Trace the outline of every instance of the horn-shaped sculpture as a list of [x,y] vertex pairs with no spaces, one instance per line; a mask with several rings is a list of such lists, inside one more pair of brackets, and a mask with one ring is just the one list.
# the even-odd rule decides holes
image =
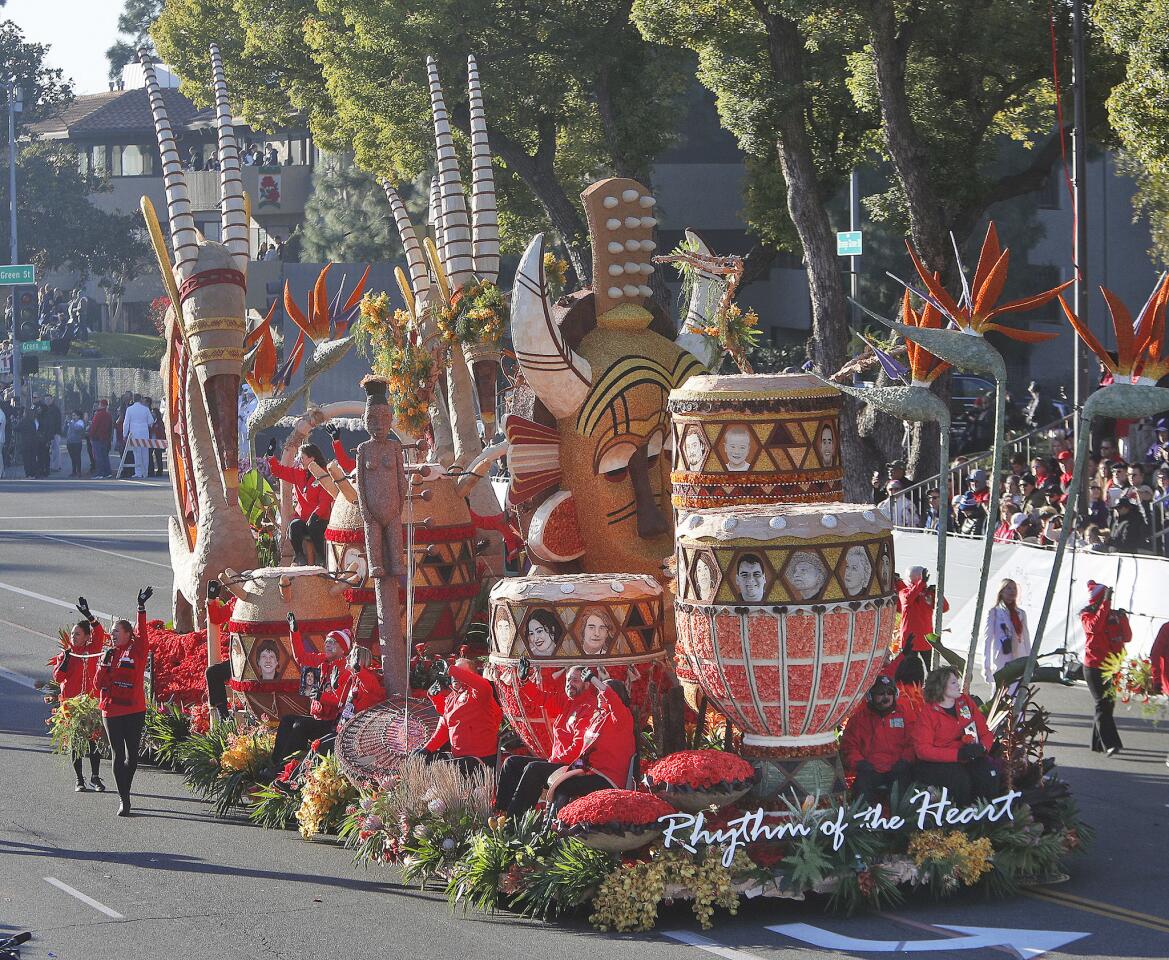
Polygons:
[[1137,419],[1169,410],[1169,389],[1155,386],[1169,371],[1169,352],[1166,334],[1166,317],[1169,310],[1169,274],[1161,278],[1135,322],[1121,301],[1105,287],[1101,289],[1111,314],[1116,337],[1117,355],[1115,360],[1060,296],[1061,307],[1077,334],[1113,375],[1112,382],[1093,393],[1085,402],[1081,413],[1072,481],[1069,488],[1072,501],[1060,533],[1041,612],[1022,680],[1024,687],[1030,683],[1042,643],[1068,539],[1076,524],[1073,519],[1082,512],[1084,473],[1092,424],[1095,418]]
[[1049,340],[1058,334],[1017,329],[995,322],[995,318],[1009,312],[1018,312],[1039,307],[1053,299],[1073,281],[1030,297],[996,306],[1005,284],[1010,252],[1001,248],[993,221],[988,227],[972,283],[968,286],[960,264],[959,269],[964,292],[960,302],[955,302],[936,275],[927,270],[911,246],[906,244],[924,290],[905,285],[946,317],[958,329],[937,329],[890,322],[859,305],[868,315],[897,331],[905,338],[958,368],[990,376],[996,384],[994,441],[991,474],[992,479],[983,549],[982,569],[963,681],[964,688],[968,688],[981,632],[995,521],[999,508],[1005,436],[1006,369],[1002,355],[984,339],[985,332],[996,331],[1011,339],[1032,344]]
[[166,428],[177,515],[171,519],[169,533],[174,580],[174,620],[178,631],[189,631],[205,623],[205,583],[228,567],[249,568],[256,566],[255,544],[238,502],[238,399],[244,353],[246,273],[248,261],[246,215],[238,155],[218,48],[210,47],[223,197],[221,225],[224,243],[206,241],[195,229],[186,183],[166,105],[149,56],[140,52],[162,163],[174,257],[172,262],[155,212],[147,197],[140,202],[172,303],[166,319],[166,350],[162,370],[167,411]]
[[[947,404],[931,391],[931,385],[951,364],[940,360],[911,340],[905,343],[910,381],[907,385],[860,388],[827,381],[839,390],[863,402],[869,403],[886,413],[907,421],[938,423],[940,437],[940,461],[944,477],[949,461],[951,416]],[[941,313],[927,301],[920,314],[913,309],[908,290],[903,298],[901,323],[916,328],[940,329],[944,323]],[[947,531],[949,511],[948,504],[942,502],[939,512],[936,581],[937,597],[945,597]],[[938,601],[934,610],[934,633],[941,635],[944,604]]]
[[509,502],[520,511],[532,560],[552,572],[643,573],[662,578],[662,563],[673,551],[673,517],[669,499],[671,429],[665,403],[670,391],[704,368],[700,360],[650,328],[655,319],[650,289],[654,199],[640,183],[615,177],[593,184],[582,195],[591,235],[595,287],[552,303],[544,274],[544,236],[536,235],[523,255],[512,292],[511,329],[517,360],[531,394],[515,397],[513,409],[504,426],[511,445]]

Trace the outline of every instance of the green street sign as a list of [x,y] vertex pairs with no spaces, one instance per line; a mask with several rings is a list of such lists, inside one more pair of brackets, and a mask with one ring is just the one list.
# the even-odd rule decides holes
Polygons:
[[29,340],[21,342],[21,353],[34,353],[49,352],[51,345],[49,341],[45,340]]
[[36,283],[35,265],[6,265],[0,266],[0,285],[9,285],[32,284]]
[[838,256],[848,256],[850,257],[862,255],[862,232],[858,230],[854,231],[841,231],[836,233],[837,243],[837,252]]

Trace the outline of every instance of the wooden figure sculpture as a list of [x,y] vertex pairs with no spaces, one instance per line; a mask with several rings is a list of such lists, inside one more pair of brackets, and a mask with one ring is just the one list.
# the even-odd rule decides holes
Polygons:
[[141,205],[172,305],[166,317],[166,352],[163,362],[165,420],[176,512],[169,525],[170,556],[174,573],[173,618],[178,631],[189,631],[205,624],[206,583],[228,567],[244,569],[257,566],[255,543],[238,501],[238,398],[244,354],[246,272],[249,258],[247,217],[238,155],[219,51],[213,44],[211,51],[222,193],[222,243],[205,240],[196,230],[181,162],[163,96],[148,55],[140,52],[163,167],[169,224],[174,253],[173,267],[153,205],[143,196]]
[[408,691],[407,665],[401,630],[399,600],[399,580],[405,576],[402,530],[404,507],[407,495],[404,461],[401,444],[393,433],[393,414],[387,398],[388,385],[384,379],[368,376],[361,382],[367,393],[365,425],[370,438],[359,445],[356,452],[358,499],[364,525],[370,579],[375,583],[384,685],[388,695],[405,695]]

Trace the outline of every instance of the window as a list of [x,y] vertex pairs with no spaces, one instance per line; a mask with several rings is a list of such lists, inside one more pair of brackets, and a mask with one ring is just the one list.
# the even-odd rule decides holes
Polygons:
[[91,148],[92,164],[92,170],[95,175],[101,177],[106,176],[109,172],[107,160],[107,147],[104,145],[96,145]]
[[152,153],[145,148],[137,145],[128,145],[120,148],[121,158],[121,176],[139,176],[148,175],[153,172]]
[[1066,188],[1062,170],[1058,167],[1053,167],[1041,187],[1035,192],[1036,200],[1039,209],[1046,209],[1057,210],[1061,208],[1062,195]]

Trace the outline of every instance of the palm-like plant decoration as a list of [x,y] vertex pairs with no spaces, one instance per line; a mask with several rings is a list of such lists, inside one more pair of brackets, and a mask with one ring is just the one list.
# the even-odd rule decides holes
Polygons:
[[1116,337],[1117,357],[1113,359],[1092,332],[1073,312],[1061,296],[1060,302],[1066,316],[1077,334],[1112,374],[1114,380],[1091,395],[1082,408],[1071,489],[1075,509],[1065,517],[1031,651],[1022,680],[1024,686],[1030,682],[1045,630],[1067,542],[1079,512],[1091,425],[1097,416],[1122,419],[1136,419],[1169,409],[1169,389],[1156,386],[1157,380],[1169,373],[1169,345],[1166,341],[1166,314],[1169,307],[1169,274],[1159,280],[1135,322],[1127,309],[1114,294],[1101,286],[1101,291],[1109,308]]
[[1002,315],[1038,308],[1054,298],[1073,281],[1029,297],[999,305],[1009,266],[1009,251],[1002,248],[992,221],[985,237],[972,283],[968,283],[960,263],[957,268],[964,292],[957,301],[948,293],[938,277],[927,269],[911,246],[906,244],[924,290],[902,283],[939,312],[955,329],[944,329],[883,321],[912,342],[959,368],[988,376],[996,383],[994,437],[991,492],[984,542],[982,570],[963,682],[968,687],[972,673],[974,657],[980,635],[990,558],[993,543],[994,519],[998,515],[1001,487],[999,480],[1003,467],[1005,430],[1006,368],[1001,354],[984,338],[987,332],[998,332],[1011,339],[1027,343],[1039,343],[1059,334],[1016,329],[997,322]]

